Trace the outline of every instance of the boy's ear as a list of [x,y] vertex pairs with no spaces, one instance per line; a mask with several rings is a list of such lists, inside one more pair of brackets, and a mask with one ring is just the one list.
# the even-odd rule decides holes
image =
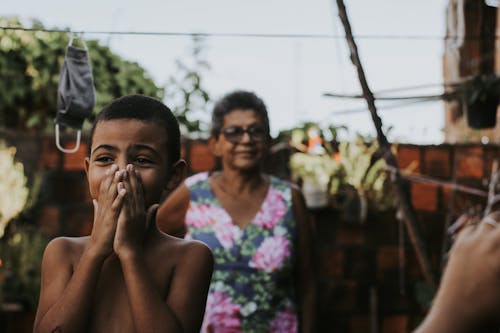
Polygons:
[[90,162],[89,156],[88,158],[87,156],[84,160],[84,162],[85,172],[88,178],[88,173]]
[[166,185],[165,190],[169,193],[173,191],[176,188],[183,182],[186,177],[187,173],[187,166],[186,162],[182,159],[181,159],[175,163],[171,168],[170,173],[170,177]]
[[222,157],[220,156],[222,155],[220,146],[218,143],[220,142],[214,136],[210,136],[208,140],[208,146],[209,148],[216,157]]

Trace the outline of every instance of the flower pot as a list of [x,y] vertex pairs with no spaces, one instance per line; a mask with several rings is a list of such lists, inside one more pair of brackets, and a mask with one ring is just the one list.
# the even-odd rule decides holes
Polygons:
[[466,112],[468,126],[475,129],[493,128],[496,126],[497,110],[499,99],[494,97],[491,97],[486,99],[476,101],[468,105],[466,104],[465,110]]
[[305,177],[302,180],[302,190],[305,200],[307,208],[322,208],[327,206],[329,198],[328,193],[326,189],[315,182],[313,178]]
[[365,222],[367,213],[367,200],[364,194],[359,192],[356,188],[351,185],[346,184],[340,187],[333,200],[333,206],[337,208],[341,213],[340,220],[346,223],[351,224],[361,224]]

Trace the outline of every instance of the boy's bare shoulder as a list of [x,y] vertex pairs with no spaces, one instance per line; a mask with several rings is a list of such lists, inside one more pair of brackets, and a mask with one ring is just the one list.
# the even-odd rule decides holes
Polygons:
[[90,237],[86,236],[84,237],[57,237],[51,240],[46,247],[44,256],[48,256],[62,258],[66,258],[71,261],[78,260],[82,253]]
[[207,261],[212,264],[213,262],[213,257],[212,253],[210,249],[207,245],[202,242],[195,240],[188,240],[162,233],[162,248],[169,251],[167,253],[175,254],[176,259],[177,262],[192,259],[196,261],[200,260]]

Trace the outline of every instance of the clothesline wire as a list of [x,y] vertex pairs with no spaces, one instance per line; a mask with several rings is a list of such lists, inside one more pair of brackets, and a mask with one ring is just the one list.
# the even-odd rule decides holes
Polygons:
[[[414,104],[428,102],[438,101],[442,101],[442,99],[440,98],[427,98],[429,99],[425,99],[407,100],[406,101],[399,103],[393,103],[388,105],[378,106],[377,105],[377,110],[381,110],[381,111],[389,109],[391,109],[408,106]],[[363,108],[352,109],[335,111],[335,110],[330,112],[330,115],[334,116],[343,115],[349,115],[355,113],[365,113],[368,111],[367,107],[363,107]]]
[[[415,173],[407,174],[403,172],[402,176],[406,179],[416,182],[425,183],[436,185],[449,188],[458,191],[478,196],[484,197],[488,197],[488,192],[467,186],[455,183],[456,182],[449,182],[440,180],[427,176]],[[395,172],[395,168],[387,165],[385,169],[389,172]]]
[[[345,39],[345,35],[329,34],[314,34],[262,33],[246,33],[224,32],[192,32],[170,31],[126,31],[82,30],[73,30],[75,31],[60,29],[34,28],[0,26],[0,29],[5,30],[58,33],[90,34],[91,35],[119,35],[142,36],[153,36],[190,37],[194,36],[211,37],[227,37],[250,38],[272,38],[295,39]],[[356,35],[355,39],[378,40],[441,40],[460,39],[477,40],[484,39],[485,35],[479,36],[443,36],[421,35],[392,35],[382,34],[380,35]],[[500,39],[500,36],[494,35],[495,39]]]

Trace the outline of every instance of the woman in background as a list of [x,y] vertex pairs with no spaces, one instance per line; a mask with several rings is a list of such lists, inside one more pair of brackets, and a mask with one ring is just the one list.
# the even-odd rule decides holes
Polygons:
[[253,93],[244,91],[235,91],[224,96],[214,107],[212,118],[212,128],[209,144],[215,155],[220,158],[222,170],[211,173],[200,173],[188,178],[160,207],[157,216],[157,222],[160,228],[167,233],[180,235],[206,243],[214,253],[215,265],[208,297],[202,332],[313,332],[315,305],[315,286],[313,278],[311,251],[311,233],[303,198],[297,187],[287,182],[263,173],[261,165],[270,145],[269,121],[266,107],[262,100]]

